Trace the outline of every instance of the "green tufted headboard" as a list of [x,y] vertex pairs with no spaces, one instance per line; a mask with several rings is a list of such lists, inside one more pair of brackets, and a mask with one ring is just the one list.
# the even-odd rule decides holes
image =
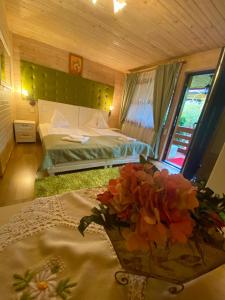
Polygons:
[[41,99],[69,104],[89,107],[108,111],[113,99],[114,87],[109,85],[104,84],[60,71],[49,68],[26,61],[21,60],[21,78],[22,88],[28,91],[30,97],[36,100]]

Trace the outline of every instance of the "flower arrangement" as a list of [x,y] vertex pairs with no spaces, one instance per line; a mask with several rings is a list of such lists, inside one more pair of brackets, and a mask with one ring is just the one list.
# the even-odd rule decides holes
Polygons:
[[201,239],[210,240],[210,230],[214,230],[223,234],[222,229],[225,225],[225,197],[215,196],[213,192],[202,187],[195,186],[180,174],[169,174],[167,170],[158,171],[156,167],[152,164],[142,160],[142,163],[130,164],[123,166],[120,170],[120,176],[116,179],[110,180],[106,191],[96,197],[102,203],[97,207],[93,207],[91,216],[83,217],[80,222],[79,229],[82,235],[91,222],[102,225],[107,229],[115,227],[119,227],[126,242],[127,249],[131,251],[136,250],[142,250],[149,251],[153,245],[168,245],[176,243],[187,243],[189,239]]

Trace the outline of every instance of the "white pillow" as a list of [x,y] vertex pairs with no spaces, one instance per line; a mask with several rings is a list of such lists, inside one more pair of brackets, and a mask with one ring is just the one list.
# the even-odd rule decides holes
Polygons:
[[99,112],[98,121],[97,125],[98,127],[96,128],[103,129],[108,129],[109,127],[106,120],[101,112]]
[[99,111],[100,112],[95,112],[92,116],[90,120],[86,123],[85,124],[84,126],[87,127],[102,129],[108,129],[109,127],[102,113]]
[[51,119],[51,127],[54,128],[70,128],[70,125],[66,118],[65,118],[63,114],[62,115],[60,111],[55,110],[53,115]]

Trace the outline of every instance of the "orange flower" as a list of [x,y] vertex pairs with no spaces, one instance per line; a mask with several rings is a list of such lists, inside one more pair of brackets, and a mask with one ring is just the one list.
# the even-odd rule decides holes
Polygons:
[[130,230],[126,235],[127,246],[130,250],[145,249],[149,248],[150,242],[163,243],[170,241],[175,242],[185,243],[191,235],[195,224],[190,214],[190,210],[192,210],[198,206],[198,201],[196,197],[196,192],[191,183],[180,174],[174,175],[170,175],[166,169],[153,174],[152,165],[134,164],[128,164],[120,169],[120,177],[109,181],[108,187],[108,191],[102,194],[98,195],[98,200],[112,208],[120,219],[127,221],[130,226]]
[[139,222],[137,225],[137,229],[140,235],[146,237],[149,242],[153,241],[157,243],[162,243],[166,242],[168,233],[166,227],[161,223],[157,221],[157,218],[151,217],[144,214],[143,213],[140,217]]
[[122,232],[124,239],[125,237],[126,242],[126,246],[129,251],[143,250],[145,251],[149,250],[149,242],[145,239],[137,232],[132,232],[127,229],[124,229]]
[[173,242],[186,243],[188,239],[191,235],[193,230],[194,225],[194,221],[188,216],[185,216],[180,222],[172,223],[170,226],[170,228],[171,238]]

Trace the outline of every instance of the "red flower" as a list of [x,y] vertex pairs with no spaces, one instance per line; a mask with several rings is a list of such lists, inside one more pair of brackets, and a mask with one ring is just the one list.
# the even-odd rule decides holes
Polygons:
[[106,205],[109,205],[113,198],[112,194],[108,191],[103,192],[105,193],[99,194],[97,196],[97,200],[98,200],[102,203]]

